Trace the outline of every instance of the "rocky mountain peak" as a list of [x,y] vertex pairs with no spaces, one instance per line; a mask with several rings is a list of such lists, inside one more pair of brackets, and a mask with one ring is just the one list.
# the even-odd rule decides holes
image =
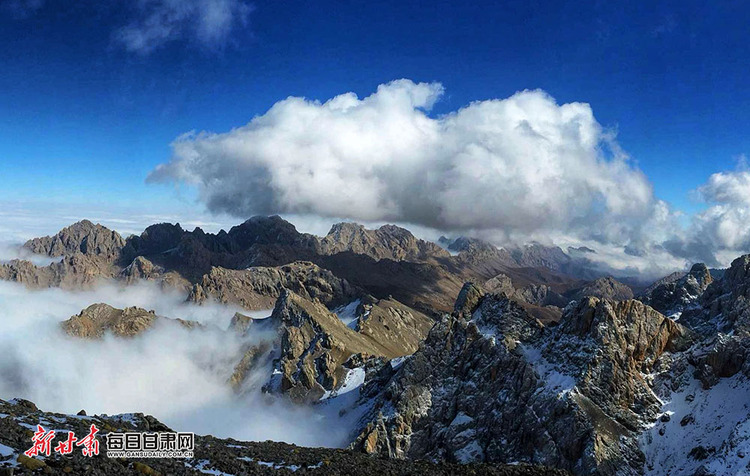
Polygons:
[[277,215],[272,216],[254,216],[237,226],[232,227],[228,233],[229,237],[239,248],[244,249],[256,244],[270,244],[287,245],[296,243],[302,235],[293,224],[285,220]]
[[688,273],[674,274],[664,278],[648,288],[640,299],[644,302],[666,315],[678,317],[682,314],[684,310],[695,306],[699,299],[713,281],[709,270],[704,263],[695,263]]
[[471,282],[467,282],[463,286],[456,300],[454,307],[454,314],[462,314],[471,315],[478,306],[485,294],[484,290],[479,286]]
[[731,264],[730,268],[724,274],[723,279],[727,286],[734,288],[742,287],[743,288],[747,288],[747,286],[750,281],[750,253],[736,258]]
[[116,308],[104,303],[97,303],[89,306],[76,315],[61,323],[62,328],[69,336],[88,339],[95,339],[103,337],[107,332],[117,337],[134,337],[148,330],[159,320],[176,323],[188,329],[203,327],[199,322],[179,319],[173,319],[157,316],[154,311],[149,311],[134,306],[121,309]]
[[665,317],[659,312],[637,300],[614,301],[592,297],[588,297],[566,308],[559,325],[560,332],[584,338],[592,338],[603,346],[617,345],[619,351],[627,354],[637,362],[641,362],[646,359],[652,363],[665,351],[684,350],[690,342],[690,332],[679,324]]
[[437,257],[450,257],[449,253],[436,244],[416,238],[410,231],[395,225],[384,225],[374,230],[368,230],[362,225],[354,223],[339,223],[333,225],[328,234],[320,240],[320,246],[323,254],[333,254],[348,251],[359,254],[365,254],[377,260],[386,259],[397,261],[419,261]]
[[276,367],[281,373],[280,381],[272,384],[276,389],[286,393],[295,401],[311,401],[319,399],[325,392],[337,388],[347,372],[343,365],[353,354],[360,354],[366,358],[370,356],[382,356],[393,357],[383,345],[369,337],[356,332],[345,325],[337,315],[331,312],[318,301],[310,301],[302,298],[291,291],[285,289],[278,299],[271,318],[280,324],[281,346],[281,354]]
[[66,256],[76,253],[81,253],[88,256],[95,256],[108,261],[113,261],[119,258],[121,251],[125,244],[125,240],[118,233],[99,224],[95,224],[88,220],[83,220],[63,229],[55,235],[31,239],[25,243],[23,247],[34,253],[47,255],[51,257]]
[[510,249],[510,253],[519,266],[524,267],[544,267],[558,271],[563,270],[567,264],[571,263],[571,259],[559,246],[547,246],[537,243],[533,243],[525,246]]
[[626,300],[634,298],[634,293],[630,287],[618,281],[609,275],[608,277],[598,278],[591,282],[587,283],[582,287],[569,293],[570,299],[579,300],[587,296],[617,300]]
[[124,258],[128,263],[138,255],[148,255],[166,252],[177,247],[185,232],[179,224],[163,223],[148,226],[138,237],[134,235],[128,238],[126,247],[124,251]]
[[219,302],[239,304],[247,309],[255,310],[270,309],[286,288],[307,299],[318,299],[326,305],[333,307],[350,302],[355,298],[356,290],[346,280],[339,278],[329,271],[307,261],[299,261],[277,267],[253,267],[241,270],[232,270],[218,267],[214,267],[197,283],[192,287],[188,300],[193,302],[202,303],[211,298]]
[[134,307],[118,309],[104,303],[91,304],[77,315],[72,317],[61,324],[64,331],[69,335],[82,338],[101,338],[107,331],[118,337],[132,337],[151,327],[158,318],[154,312]]
[[126,282],[131,283],[140,280],[147,280],[154,279],[162,275],[165,270],[161,266],[155,265],[149,260],[142,256],[137,256],[132,262],[119,273],[119,277]]
[[450,242],[449,239],[448,250],[456,252],[481,253],[492,252],[496,251],[497,247],[488,242],[475,238],[461,236]]
[[707,266],[703,263],[695,263],[691,268],[688,274],[698,281],[702,285],[707,286],[713,281],[710,271]]

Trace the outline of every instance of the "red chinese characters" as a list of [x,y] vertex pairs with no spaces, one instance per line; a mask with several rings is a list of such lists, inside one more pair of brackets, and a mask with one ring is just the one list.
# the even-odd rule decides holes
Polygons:
[[65,441],[60,441],[55,448],[55,452],[60,453],[58,454],[65,455],[73,453],[74,443],[79,440],[75,436],[74,432],[70,431],[72,432],[68,432],[68,439]]
[[[99,454],[99,442],[95,435],[100,431],[93,423],[88,434],[83,439],[78,439],[73,431],[67,432],[67,439],[59,441],[54,448],[54,452],[64,456],[72,453],[75,447],[82,447],[82,452],[84,456],[92,457]],[[52,452],[52,441],[55,437],[56,433],[54,430],[46,431],[41,425],[37,425],[37,431],[33,434],[32,439],[33,446],[23,453],[28,457],[39,456],[50,456]]]
[[90,427],[90,431],[88,435],[79,441],[75,446],[83,446],[82,454],[89,457],[99,454],[99,442],[95,436],[99,431],[93,423]]
[[23,453],[27,456],[31,457],[43,454],[43,455],[50,456],[51,452],[51,443],[55,436],[55,432],[51,430],[48,433],[41,425],[37,425],[37,430],[32,437],[33,446],[28,450]]

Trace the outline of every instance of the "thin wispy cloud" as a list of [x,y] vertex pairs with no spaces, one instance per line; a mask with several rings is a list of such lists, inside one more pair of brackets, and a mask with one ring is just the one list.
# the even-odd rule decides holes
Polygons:
[[241,0],[139,0],[133,4],[133,19],[127,24],[117,29],[113,35],[115,41],[129,51],[144,55],[148,54],[171,42],[178,41],[187,41],[208,49],[220,48],[226,45],[234,31],[247,26],[252,6]]
[[32,16],[45,5],[45,0],[4,0],[0,5],[0,9],[10,14],[13,18],[21,20],[26,19]]

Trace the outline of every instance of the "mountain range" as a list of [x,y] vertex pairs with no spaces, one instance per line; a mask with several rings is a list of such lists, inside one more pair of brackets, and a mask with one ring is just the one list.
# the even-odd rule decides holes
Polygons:
[[[77,222],[54,235],[30,240],[22,246],[31,252],[60,260],[43,267],[19,259],[0,264],[0,278],[34,288],[88,289],[105,282],[126,286],[149,280],[195,304],[223,303],[238,307],[227,329],[135,307],[119,309],[106,303],[94,303],[59,324],[70,340],[130,339],[164,325],[187,330],[198,339],[210,332],[232,334],[245,342],[228,364],[226,384],[239,396],[257,389],[303,406],[326,406],[337,409],[350,426],[349,448],[341,454],[309,449],[315,456],[294,464],[300,473],[357,474],[339,466],[326,472],[317,463],[335,459],[337,465],[375,461],[377,474],[414,474],[414,470],[443,474],[581,474],[622,475],[657,474],[721,475],[750,473],[750,410],[746,399],[750,385],[750,255],[737,258],[728,270],[711,270],[699,263],[645,286],[631,286],[596,271],[559,248],[536,244],[506,250],[475,238],[441,239],[438,244],[419,239],[406,229],[388,224],[373,231],[354,223],[336,224],[324,238],[302,233],[280,217],[254,217],[226,232],[211,234],[170,224],[151,225],[142,234],[126,237],[90,221]],[[252,474],[256,471],[288,471],[284,464],[228,466],[228,442],[205,438],[206,461],[226,474]],[[0,426],[27,419],[51,417],[22,400],[0,402]],[[0,435],[0,444],[10,448],[0,465],[25,470],[17,454],[21,438]],[[153,472],[201,474],[193,464],[178,469],[160,460],[147,467]],[[63,472],[65,464],[48,461],[45,472]],[[289,450],[270,443],[265,450],[273,454]],[[130,469],[147,462],[133,461],[119,463]],[[242,443],[253,455],[259,444]],[[252,317],[265,309],[270,317]]]

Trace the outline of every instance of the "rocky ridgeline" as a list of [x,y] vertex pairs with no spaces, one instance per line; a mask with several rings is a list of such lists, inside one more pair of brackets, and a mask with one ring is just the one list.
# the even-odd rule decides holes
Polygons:
[[329,307],[334,307],[349,303],[356,298],[359,292],[345,280],[337,277],[332,273],[310,262],[295,262],[281,267],[255,267],[242,270],[233,270],[215,267],[193,286],[188,297],[189,301],[201,303],[211,299],[224,303],[235,303],[247,309],[270,309],[285,288],[309,300],[317,299]]
[[[235,298],[250,309],[266,306],[278,296],[279,283],[303,295],[305,291],[291,282],[298,278],[302,263],[312,263],[372,295],[382,299],[391,295],[408,305],[424,311],[448,311],[463,282],[469,280],[482,282],[503,273],[512,278],[523,300],[536,307],[562,306],[557,294],[564,294],[581,283],[563,273],[579,273],[578,263],[556,247],[547,247],[537,244],[505,250],[473,238],[460,238],[449,244],[456,257],[436,244],[417,238],[406,229],[389,224],[371,231],[356,223],[341,223],[334,225],[326,236],[320,237],[298,232],[293,225],[277,216],[252,218],[226,232],[207,233],[199,228],[187,232],[178,224],[158,224],[150,226],[141,234],[124,239],[116,232],[86,220],[76,223],[51,236],[29,240],[25,245],[26,250],[63,260],[48,266],[37,266],[21,260],[0,264],[0,279],[22,282],[30,287],[62,287],[72,289],[90,287],[102,280],[112,279],[128,284],[143,280],[156,281],[167,287],[194,292],[194,300]],[[559,309],[539,313],[547,320],[559,319]],[[253,287],[269,290],[268,295],[252,291]],[[235,289],[237,280],[251,290]],[[320,276],[334,286],[334,278]],[[253,268],[252,273],[235,273]],[[280,270],[289,276],[277,276]]]
[[[394,300],[380,300],[367,296],[350,305],[350,326],[317,299],[311,300],[283,289],[269,318],[255,319],[239,313],[234,316],[226,332],[233,332],[247,341],[238,354],[228,383],[239,392],[246,390],[245,381],[254,371],[265,369],[271,364],[273,372],[265,377],[265,390],[285,394],[294,401],[309,403],[319,400],[323,395],[339,389],[348,373],[372,360],[380,363],[413,353],[424,339],[433,323],[432,319]],[[208,327],[198,322],[159,316],[152,311],[134,307],[119,309],[102,303],[89,306],[60,325],[69,336],[87,339],[98,339],[107,334],[122,338],[133,338],[151,330],[159,323],[166,325],[177,325],[186,330],[222,332],[217,328]]]
[[641,372],[648,372],[659,354],[676,350],[688,345],[684,328],[637,301],[617,302],[588,298],[567,309],[559,325],[548,329],[513,302],[496,295],[487,295],[471,284],[462,291],[455,312],[436,325],[421,348],[397,370],[368,384],[362,392],[373,397],[375,403],[354,446],[370,453],[388,454],[393,457],[422,458],[464,462],[475,461],[528,462],[562,468],[581,474],[641,474],[644,462],[636,440],[641,429],[659,413],[660,403],[641,379]]
[[152,328],[157,321],[178,324],[187,329],[201,328],[204,326],[198,322],[179,319],[174,319],[158,316],[152,311],[134,307],[118,309],[103,303],[96,303],[83,310],[77,315],[61,323],[62,328],[69,336],[88,339],[95,339],[102,338],[107,332],[117,337],[134,337]]
[[367,230],[364,226],[354,223],[340,223],[334,225],[325,237],[319,240],[320,253],[328,255],[344,252],[351,252],[370,256],[377,260],[388,259],[395,261],[423,261],[435,258],[447,257],[451,255],[438,245],[430,242],[418,239],[406,229],[392,225],[385,225],[375,230]]
[[686,309],[696,304],[698,299],[713,281],[710,271],[703,263],[694,264],[687,274],[675,273],[659,281],[645,290],[641,300],[666,315],[679,315]]
[[[41,411],[32,402],[18,399],[9,401],[0,400],[0,476],[11,476],[31,474],[112,476],[137,474],[150,476],[173,475],[201,476],[207,474],[244,475],[340,475],[352,476],[429,474],[434,475],[515,476],[554,476],[567,474],[562,471],[540,467],[479,464],[464,466],[446,463],[435,463],[375,458],[349,450],[298,447],[290,444],[270,442],[248,442],[195,435],[194,458],[152,458],[142,459],[108,458],[105,454],[106,434],[115,431],[171,431],[168,427],[151,416],[141,414],[111,415],[68,415]],[[85,458],[79,448],[69,455],[53,453],[49,456],[26,457],[23,453],[31,447],[32,429],[39,424],[56,431],[53,447],[67,436],[67,431],[74,431],[77,436],[87,435],[92,424],[99,428],[100,455]]]
[[578,474],[738,474],[750,471],[745,456],[750,449],[750,409],[745,401],[750,382],[750,308],[750,255],[738,258],[720,280],[713,281],[703,265],[695,265],[689,274],[651,288],[661,296],[666,285],[679,304],[691,300],[678,323],[639,301],[583,297],[567,306],[555,327],[545,327],[505,293],[486,295],[480,287],[469,284],[461,291],[453,313],[437,323],[417,352],[397,368],[387,366],[363,387],[362,394],[373,403],[352,446],[368,453],[401,458],[422,458],[453,461],[526,462],[562,468]]

